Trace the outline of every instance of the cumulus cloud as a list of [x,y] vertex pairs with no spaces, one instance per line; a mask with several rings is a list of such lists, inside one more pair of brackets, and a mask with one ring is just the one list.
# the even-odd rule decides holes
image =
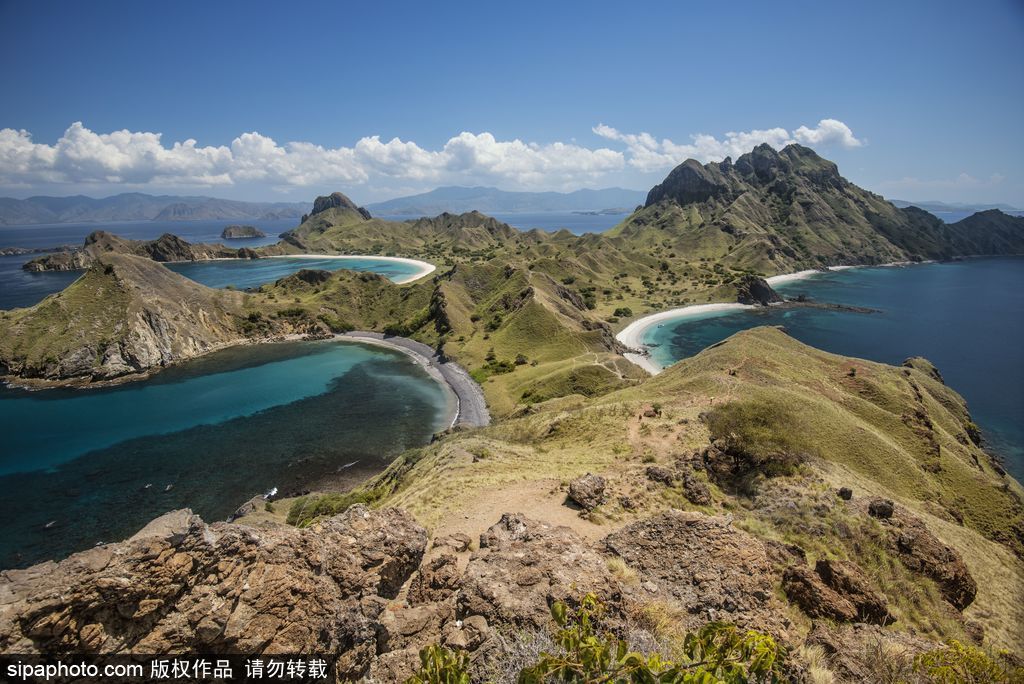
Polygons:
[[689,144],[678,144],[667,138],[658,139],[646,132],[636,134],[619,132],[616,128],[600,123],[591,130],[602,138],[626,144],[629,165],[643,172],[659,171],[676,165],[691,157],[701,162],[720,161],[726,157],[736,157],[749,151],[758,144],[766,143],[778,150],[791,143],[798,143],[813,147],[834,145],[848,148],[859,147],[864,143],[855,137],[851,129],[844,122],[834,119],[822,119],[813,129],[803,125],[791,132],[783,128],[757,129],[744,132],[728,132],[720,139],[708,134],[694,134]]
[[95,133],[77,121],[52,145],[34,142],[28,130],[0,129],[0,185],[60,184],[112,184],[180,186],[210,186],[256,183],[284,187],[330,184],[356,185],[376,181],[436,182],[487,181],[526,187],[543,187],[585,182],[625,167],[623,153],[607,149],[592,149],[560,142],[545,145],[518,140],[498,141],[491,133],[462,133],[448,140],[440,150],[426,150],[414,142],[394,138],[385,142],[378,136],[363,137],[352,147],[327,148],[307,142],[280,143],[257,132],[243,133],[226,146],[201,146],[191,139],[165,146],[160,133],[122,131]]
[[838,145],[851,148],[862,144],[845,124],[834,119],[824,119],[814,129],[803,126],[791,132],[781,128],[726,133],[721,139],[705,134],[694,135],[689,144],[679,144],[644,133],[624,133],[601,123],[592,132],[607,140],[626,146],[624,151],[605,147],[591,148],[572,142],[535,143],[518,140],[499,140],[491,133],[461,132],[438,149],[426,149],[412,141],[365,136],[350,147],[327,148],[310,142],[280,142],[257,132],[242,133],[227,145],[201,146],[193,139],[167,144],[160,133],[123,130],[97,134],[80,122],[73,123],[54,144],[36,143],[27,130],[0,129],[0,187],[56,186],[215,187],[248,185],[284,189],[310,186],[418,187],[441,184],[490,184],[523,189],[570,189],[618,178],[623,171],[663,172],[690,156],[704,161],[738,155],[765,141],[777,148],[794,141],[810,145]]

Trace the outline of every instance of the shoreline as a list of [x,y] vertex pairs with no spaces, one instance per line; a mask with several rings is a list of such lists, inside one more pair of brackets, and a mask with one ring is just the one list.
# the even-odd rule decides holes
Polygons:
[[454,411],[450,412],[451,418],[446,429],[451,429],[457,426],[476,427],[484,427],[490,424],[490,416],[482,389],[463,367],[456,362],[443,359],[437,352],[427,345],[404,337],[390,337],[380,333],[364,331],[352,331],[335,335],[333,340],[375,345],[399,351],[406,354],[425,370],[435,381],[442,385],[454,400]]
[[437,266],[426,261],[403,257],[364,255],[338,255],[316,254],[286,254],[284,255],[274,255],[260,256],[259,259],[296,259],[300,258],[311,259],[326,259],[359,260],[371,259],[414,266],[418,268],[417,272],[391,281],[399,285],[410,283],[422,278],[437,270]]
[[[664,370],[651,359],[648,347],[642,341],[645,333],[661,321],[683,319],[719,311],[741,310],[755,308],[755,305],[723,302],[720,303],[697,304],[649,314],[633,321],[615,335],[616,339],[631,350],[622,354],[624,358],[651,374],[656,375]],[[765,281],[771,286],[803,280],[819,274],[853,269],[899,267],[939,263],[933,260],[916,262],[908,261],[891,262],[880,264],[835,265],[819,269],[807,269],[791,273],[766,277]]]

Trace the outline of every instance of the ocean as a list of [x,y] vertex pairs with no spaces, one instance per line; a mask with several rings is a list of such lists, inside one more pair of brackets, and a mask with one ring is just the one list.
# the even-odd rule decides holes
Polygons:
[[652,360],[663,366],[692,355],[738,331],[760,325],[780,325],[798,340],[826,351],[897,365],[910,356],[923,356],[936,364],[947,384],[967,399],[972,415],[982,429],[987,447],[1002,457],[1013,475],[1024,482],[1024,321],[1024,258],[985,258],[905,267],[851,269],[819,274],[806,279],[778,285],[777,290],[790,298],[802,293],[815,300],[878,309],[879,313],[856,313],[805,308],[729,311],[666,322],[645,332],[644,343],[653,344]]
[[451,395],[402,352],[356,343],[327,341],[283,343],[228,349],[164,371],[149,379],[111,388],[26,391],[0,387],[0,484],[7,512],[0,523],[0,569],[26,565],[132,535],[154,517],[171,510],[188,507],[209,521],[224,519],[249,498],[277,487],[281,496],[320,485],[347,487],[381,471],[401,451],[426,444],[434,432],[446,428],[453,401]]

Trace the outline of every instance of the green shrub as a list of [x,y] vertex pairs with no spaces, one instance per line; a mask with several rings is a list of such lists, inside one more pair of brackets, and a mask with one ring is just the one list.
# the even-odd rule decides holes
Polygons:
[[946,646],[918,655],[914,661],[914,669],[936,684],[974,684],[989,683],[996,684],[1024,682],[1024,667],[1017,667],[1008,662],[1006,654],[991,655],[982,650],[952,639]]
[[613,314],[615,317],[626,318],[633,316],[633,310],[629,307],[619,307],[614,310]]
[[[739,684],[782,681],[785,652],[770,636],[753,631],[742,632],[732,625],[712,622],[684,638],[680,659],[671,662],[657,654],[649,655],[629,651],[627,642],[600,628],[605,608],[595,595],[587,594],[580,600],[578,608],[572,610],[563,602],[557,600],[550,609],[557,628],[553,635],[554,652],[542,651],[536,661],[523,668],[518,675],[519,684],[542,684],[548,682],[650,684],[660,683],[685,684]],[[405,684],[434,684],[470,682],[469,661],[467,655],[434,645],[420,651],[421,669]]]
[[435,644],[422,649],[419,653],[421,666],[418,672],[406,680],[406,684],[470,684],[468,655],[463,652],[455,652]]
[[738,476],[755,472],[768,477],[792,474],[797,466],[804,461],[810,447],[805,442],[799,420],[790,409],[777,400],[766,398],[753,398],[721,405],[708,413],[706,419],[712,440],[724,443],[725,452],[734,458],[734,471]]

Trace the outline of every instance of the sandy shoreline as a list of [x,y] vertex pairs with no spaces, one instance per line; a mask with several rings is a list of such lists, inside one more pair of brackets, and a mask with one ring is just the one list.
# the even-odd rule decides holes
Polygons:
[[435,271],[437,267],[433,264],[423,261],[409,258],[399,257],[368,255],[337,255],[315,254],[289,254],[285,255],[279,255],[261,256],[260,258],[269,258],[286,259],[291,258],[360,260],[371,259],[415,266],[418,268],[417,272],[392,281],[397,284],[406,284],[417,280]]
[[[718,311],[747,309],[755,306],[735,303],[711,303],[682,307],[659,312],[642,317],[632,322],[616,335],[616,339],[634,351],[623,354],[626,359],[654,375],[664,370],[652,361],[649,355],[649,349],[642,341],[645,333],[652,327],[668,320],[677,320]],[[772,286],[805,279],[818,274],[860,268],[898,267],[931,263],[935,261],[910,262],[903,261],[880,264],[838,265],[819,269],[809,269],[787,274],[781,274],[765,278],[766,282]]]

